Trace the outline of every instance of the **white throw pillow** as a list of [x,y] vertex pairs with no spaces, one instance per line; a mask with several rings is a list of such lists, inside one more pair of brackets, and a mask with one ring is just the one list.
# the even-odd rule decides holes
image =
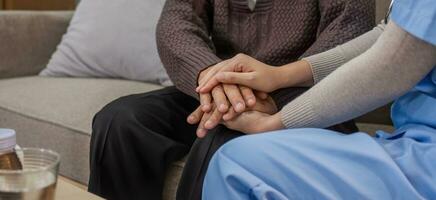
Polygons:
[[44,76],[100,77],[105,78],[120,78],[161,84],[167,86],[172,84],[162,65],[157,52],[155,37],[155,31],[157,22],[165,0],[82,0],[79,4],[73,17],[67,32],[63,37],[48,65],[40,74]]

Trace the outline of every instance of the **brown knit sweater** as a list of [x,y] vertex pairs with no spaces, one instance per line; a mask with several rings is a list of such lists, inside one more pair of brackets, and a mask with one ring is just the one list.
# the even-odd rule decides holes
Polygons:
[[[197,84],[197,77],[200,71],[221,61],[232,57],[238,53],[244,53],[270,65],[279,66],[292,62],[302,57],[325,51],[349,40],[371,29],[375,21],[374,16],[375,5],[374,0],[258,0],[254,11],[250,11],[247,4],[247,0],[205,0],[209,2],[203,8],[203,15],[199,16],[193,11],[192,0],[167,0],[157,27],[157,41],[160,57],[175,86],[183,92],[197,98],[195,91]],[[306,90],[305,88],[289,88],[272,93],[273,97],[280,108]]]

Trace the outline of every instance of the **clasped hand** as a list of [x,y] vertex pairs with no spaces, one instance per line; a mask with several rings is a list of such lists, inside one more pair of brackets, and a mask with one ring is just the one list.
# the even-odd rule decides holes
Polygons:
[[193,124],[198,124],[197,135],[200,138],[205,136],[207,132],[215,127],[220,123],[231,129],[237,130],[248,134],[261,132],[283,128],[280,117],[277,113],[277,108],[273,100],[267,93],[280,88],[280,73],[278,68],[265,64],[253,58],[243,54],[238,55],[208,68],[200,73],[198,81],[199,87],[195,90],[199,93],[200,105],[187,119],[188,123]]

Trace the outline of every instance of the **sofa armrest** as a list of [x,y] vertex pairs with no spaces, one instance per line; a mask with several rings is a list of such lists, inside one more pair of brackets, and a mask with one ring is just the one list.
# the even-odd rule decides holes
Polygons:
[[66,31],[73,13],[73,11],[0,11],[0,78],[8,78],[20,76],[36,75],[45,67],[60,41],[62,36]]

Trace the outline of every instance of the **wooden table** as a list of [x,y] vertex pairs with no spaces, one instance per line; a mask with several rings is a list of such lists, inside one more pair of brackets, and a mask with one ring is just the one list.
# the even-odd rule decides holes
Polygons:
[[99,197],[88,192],[87,193],[86,186],[85,186],[73,181],[59,175],[57,183],[55,199],[58,200],[101,200],[103,199]]

